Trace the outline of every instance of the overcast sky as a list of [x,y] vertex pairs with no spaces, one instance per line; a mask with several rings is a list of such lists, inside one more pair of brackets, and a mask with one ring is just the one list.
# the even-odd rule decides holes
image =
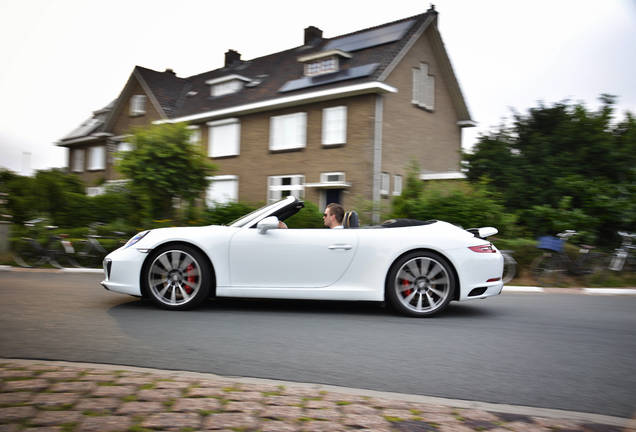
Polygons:
[[[107,0],[0,0],[0,165],[24,174],[33,169],[66,166],[66,150],[53,144],[96,111],[116,98],[136,65],[161,71],[172,67],[181,78],[222,67],[226,50],[235,49],[247,60],[302,45],[304,27],[313,25],[322,29],[324,37],[332,37],[418,14],[427,10],[431,3],[425,1],[395,0],[389,2],[349,0],[324,0],[313,2],[286,0],[223,2],[208,0]],[[469,147],[480,133],[486,132],[511,115],[511,108],[522,113],[542,100],[548,104],[567,99],[584,102],[589,108],[597,108],[600,93],[618,95],[619,118],[626,109],[636,114],[636,0],[433,0],[439,15],[439,28],[473,118],[480,126],[464,131],[464,146]]]

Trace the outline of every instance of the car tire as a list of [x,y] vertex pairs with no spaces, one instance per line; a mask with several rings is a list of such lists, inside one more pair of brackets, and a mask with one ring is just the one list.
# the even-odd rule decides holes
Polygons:
[[170,310],[184,310],[196,307],[209,297],[211,282],[211,271],[209,263],[202,253],[189,245],[175,245],[160,248],[152,252],[147,260],[142,273],[142,281],[145,293],[159,307]]
[[417,317],[428,317],[443,311],[454,297],[457,283],[455,275],[449,262],[439,254],[428,251],[414,251],[401,257],[392,265],[387,278],[386,294],[391,305],[399,312],[406,315]]

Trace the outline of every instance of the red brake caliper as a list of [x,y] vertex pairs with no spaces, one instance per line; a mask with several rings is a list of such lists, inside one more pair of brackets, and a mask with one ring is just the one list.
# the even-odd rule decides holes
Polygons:
[[[411,283],[408,280],[404,279],[403,278],[402,282],[401,282],[403,286],[407,286]],[[403,291],[405,297],[409,296],[411,294],[412,290],[410,289]]]
[[[187,276],[187,281],[192,284],[196,283],[195,282],[195,276]],[[186,292],[190,295],[193,291],[193,289],[190,285],[186,285],[185,288]],[[190,264],[186,269],[186,274],[189,274],[194,268],[193,264]]]

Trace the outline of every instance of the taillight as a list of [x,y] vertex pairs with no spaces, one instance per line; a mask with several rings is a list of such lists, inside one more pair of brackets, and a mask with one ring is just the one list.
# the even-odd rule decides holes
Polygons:
[[481,253],[495,253],[497,252],[495,248],[494,248],[492,244],[489,243],[484,245],[474,246],[468,248],[474,252]]

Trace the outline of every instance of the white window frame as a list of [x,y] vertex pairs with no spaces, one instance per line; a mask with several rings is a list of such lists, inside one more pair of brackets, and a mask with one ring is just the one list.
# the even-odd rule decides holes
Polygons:
[[347,106],[337,106],[323,109],[322,114],[322,145],[338,145],[346,143],[347,129]]
[[306,148],[307,124],[307,112],[298,112],[296,113],[270,117],[270,133],[269,150],[274,151]]
[[146,95],[132,95],[130,101],[130,115],[135,116],[144,115],[146,112],[146,102],[147,98]]
[[85,149],[74,149],[72,153],[72,171],[77,173],[84,172],[85,160],[85,153],[86,153]]
[[[219,176],[215,176],[207,177],[210,183],[206,191],[206,205],[209,207],[214,207],[220,204],[225,204],[238,201],[239,179],[237,175],[221,175]],[[210,198],[210,195],[215,183],[217,184],[222,183],[226,186],[229,186],[230,191],[229,195],[225,195],[220,199],[216,199]]]
[[401,195],[403,186],[402,181],[403,180],[401,175],[394,175],[393,186],[393,195],[395,196],[399,196]]
[[237,118],[230,118],[217,121],[208,122],[208,156],[212,158],[232,156],[236,156],[240,154],[240,141],[241,133],[240,120]]
[[380,175],[380,194],[383,195],[387,195],[389,194],[390,182],[390,176],[387,172],[382,172]]
[[[286,175],[268,176],[268,181],[267,185],[268,189],[267,196],[267,203],[273,203],[289,195],[292,195],[299,199],[304,199],[305,181],[305,176],[300,174],[294,174],[292,175]],[[290,178],[290,184],[286,185],[282,184],[284,178]]]
[[435,100],[435,77],[429,74],[429,66],[425,63],[420,63],[420,68],[413,68],[413,80],[412,87],[413,85],[412,103],[417,106],[431,111],[434,110]]
[[95,146],[91,147],[88,147],[88,160],[87,171],[97,171],[106,169],[106,146]]

